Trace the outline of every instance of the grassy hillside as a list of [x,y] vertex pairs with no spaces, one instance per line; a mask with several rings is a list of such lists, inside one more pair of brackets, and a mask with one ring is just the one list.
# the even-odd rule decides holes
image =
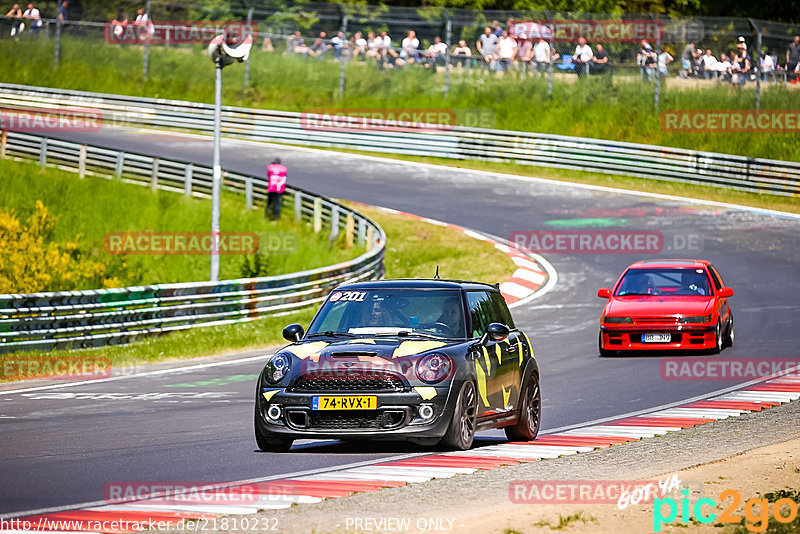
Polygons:
[[[148,188],[119,181],[88,177],[82,180],[72,173],[50,169],[42,170],[34,163],[0,160],[0,210],[15,213],[20,222],[27,219],[36,211],[36,200],[40,201],[56,219],[50,240],[59,243],[71,242],[79,235],[80,251],[84,256],[106,265],[106,278],[117,278],[117,286],[209,280],[209,255],[111,255],[103,244],[107,234],[121,232],[210,232],[211,204],[208,200],[185,197],[181,194],[161,191],[153,192]],[[223,192],[221,203],[221,231],[257,233],[262,240],[272,237],[287,237],[295,246],[281,253],[269,255],[267,267],[258,274],[262,276],[293,272],[333,264],[353,258],[364,251],[363,247],[347,250],[329,243],[326,233],[314,234],[309,224],[295,222],[292,213],[285,213],[281,221],[267,221],[260,209],[245,211],[244,196]],[[220,279],[230,279],[247,275],[244,255],[220,255]],[[64,287],[59,289],[91,289],[91,287]]]
[[[243,89],[244,66],[234,65],[224,70],[223,99],[225,104],[270,109],[298,111],[322,107],[353,108],[375,108],[454,109],[460,121],[471,119],[468,125],[629,141],[778,159],[792,159],[800,146],[800,136],[789,133],[746,134],[740,133],[673,133],[662,131],[659,117],[653,110],[653,88],[632,77],[616,77],[612,86],[600,76],[578,81],[570,74],[555,79],[553,98],[547,96],[547,85],[544,79],[486,76],[475,68],[471,73],[453,72],[449,98],[443,96],[444,74],[416,67],[382,72],[372,63],[353,62],[346,67],[346,97],[338,98],[339,64],[332,61],[302,60],[296,56],[254,51],[251,58],[251,87]],[[122,94],[212,102],[214,69],[202,46],[178,48],[150,47],[150,78],[144,83],[142,75],[143,48],[67,38],[62,43],[61,67],[53,71],[53,42],[0,40],[0,61],[6,82]],[[755,83],[740,89],[724,84],[696,83],[670,78],[662,89],[660,109],[753,109]],[[762,109],[796,109],[797,90],[763,85]]]

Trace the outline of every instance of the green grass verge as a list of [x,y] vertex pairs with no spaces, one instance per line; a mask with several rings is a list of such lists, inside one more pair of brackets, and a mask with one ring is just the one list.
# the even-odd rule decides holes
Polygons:
[[[459,231],[357,204],[353,206],[380,224],[387,233],[388,244],[385,256],[386,278],[432,277],[438,264],[443,278],[462,278],[492,283],[505,280],[514,272],[515,266],[506,255],[485,242],[466,236]],[[3,357],[93,358],[107,357],[113,366],[120,366],[214,355],[265,348],[284,343],[281,334],[284,325],[296,322],[307,326],[317,309],[306,309],[295,313],[246,323],[194,329],[140,340],[131,344],[78,350],[54,351],[46,354],[39,351],[20,352]],[[10,380],[0,376],[0,382]]]
[[800,198],[749,192],[688,183],[568,170],[509,163],[478,161],[402,155],[389,155],[382,153],[340,149],[323,149],[327,150],[373,156],[383,158],[440,165],[463,169],[504,173],[567,182],[593,185],[675,196],[691,199],[699,199],[795,213],[800,213]]
[[[103,245],[107,233],[141,231],[164,232],[210,232],[211,203],[208,199],[188,198],[178,193],[163,191],[152,192],[149,188],[116,180],[88,177],[82,180],[74,173],[49,168],[43,171],[36,163],[0,160],[0,209],[13,210],[22,221],[34,212],[36,200],[41,200],[50,212],[57,217],[52,240],[58,242],[71,241],[80,233],[81,252],[106,266],[106,277],[117,277],[119,286],[208,280],[210,259],[207,254],[187,255],[111,255]],[[340,246],[330,244],[325,233],[315,234],[309,223],[295,222],[292,213],[284,212],[281,221],[267,221],[260,209],[245,211],[244,195],[224,191],[221,197],[221,231],[257,233],[261,243],[268,244],[270,238],[287,238],[288,247],[268,256],[268,265],[257,275],[262,276],[288,273],[330,265],[351,259],[364,252],[363,247],[346,250]],[[231,279],[245,276],[243,255],[220,255],[220,279]],[[89,286],[60,289],[95,289]]]
[[[302,60],[298,57],[254,51],[251,57],[250,88],[243,87],[243,69],[235,65],[225,71],[223,98],[224,104],[259,108],[299,111],[315,108],[399,108],[489,111],[489,119],[479,113],[456,113],[462,124],[636,142],[777,159],[793,159],[800,145],[800,136],[789,133],[677,133],[664,131],[653,107],[653,86],[644,85],[633,76],[619,76],[610,84],[603,76],[576,81],[574,76],[558,75],[552,96],[548,96],[545,79],[485,76],[477,68],[470,73],[453,72],[449,97],[443,95],[444,74],[416,67],[382,72],[372,63],[353,62],[346,67],[346,97],[338,98],[339,65],[332,61]],[[5,82],[131,95],[209,102],[213,99],[213,67],[201,45],[178,48],[150,47],[150,75],[146,83],[142,77],[143,47],[105,44],[99,35],[94,39],[62,38],[60,69],[53,71],[53,41],[0,40],[0,60]],[[687,84],[671,77],[662,89],[660,109],[753,109],[755,98],[755,83],[740,89],[724,84]],[[797,91],[781,86],[763,86],[761,109],[797,109]],[[478,122],[464,123],[466,117],[479,118]]]

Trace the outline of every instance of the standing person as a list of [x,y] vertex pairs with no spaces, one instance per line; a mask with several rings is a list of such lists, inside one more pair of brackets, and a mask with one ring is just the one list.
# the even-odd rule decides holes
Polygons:
[[653,50],[651,45],[645,40],[641,40],[641,48],[637,56],[637,65],[639,66],[641,78],[643,82],[649,82],[653,80],[656,60],[655,62],[656,55]]
[[24,28],[23,24],[21,20],[23,15],[22,11],[19,7],[19,4],[13,4],[12,9],[5,15],[8,17],[13,19],[11,25],[10,36],[13,37],[19,34],[21,34]]
[[476,42],[476,45],[478,52],[482,56],[484,63],[487,68],[492,68],[493,58],[498,42],[498,36],[493,33],[491,28],[487,26],[484,30],[484,34],[482,34]]
[[668,52],[667,53],[663,44],[660,49],[660,53],[658,55],[658,65],[659,77],[664,78],[668,78],[668,64],[675,60]]
[[533,43],[527,39],[527,35],[524,33],[519,34],[519,41],[517,51],[517,57],[521,63],[521,72],[524,77],[529,70],[533,76],[533,65],[532,61],[534,56]]
[[26,10],[23,14],[23,19],[29,19],[30,28],[30,32],[35,35],[37,35],[41,28],[42,24],[41,16],[39,10],[33,6],[35,4],[29,3]]
[[588,73],[589,64],[593,57],[593,53],[585,38],[581,37],[578,42],[579,43],[576,47],[573,56],[572,61],[575,66],[575,71],[578,77],[581,77]]
[[602,44],[598,44],[596,53],[593,56],[590,67],[590,72],[598,74],[604,74],[610,72],[609,65],[609,58],[608,54],[604,49]]
[[280,158],[276,157],[271,164],[267,166],[267,178],[268,182],[267,195],[267,201],[265,207],[265,216],[272,220],[276,220],[280,218],[280,213],[281,199],[285,190],[288,168],[281,164]]
[[59,23],[64,23],[67,19],[67,12],[68,2],[67,0],[63,0],[60,4],[58,8],[57,15],[57,19]]
[[338,31],[336,35],[330,40],[330,44],[334,52],[335,60],[342,60],[347,44],[347,40],[343,31]]
[[[788,46],[786,53],[786,69],[789,73],[793,73],[800,62],[800,35],[796,35],[793,40]],[[797,78],[795,75],[794,77],[795,81]]]
[[702,62],[702,77],[705,79],[711,79],[716,77],[717,66],[718,60],[714,57],[711,49],[707,49],[705,53],[701,58]]
[[687,78],[692,74],[695,61],[699,56],[696,46],[694,42],[689,42],[685,47],[682,53],[681,60],[681,67],[680,78]]
[[501,38],[497,45],[496,54],[497,52],[499,70],[507,72],[511,70],[513,62],[516,56],[518,46],[515,39],[506,32],[504,30]]
[[541,36],[534,48],[534,59],[537,71],[543,76],[547,74],[551,60],[551,45]]

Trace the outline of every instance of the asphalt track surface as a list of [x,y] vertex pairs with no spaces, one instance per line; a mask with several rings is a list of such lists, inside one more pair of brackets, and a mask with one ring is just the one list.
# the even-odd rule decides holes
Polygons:
[[[266,163],[277,155],[289,166],[289,183],[329,196],[389,207],[505,237],[515,230],[545,230],[580,224],[591,230],[611,226],[663,232],[668,250],[655,257],[698,257],[712,260],[736,294],[731,300],[736,318],[736,345],[723,351],[722,357],[798,358],[800,303],[800,219],[729,207],[711,206],[527,179],[481,174],[332,153],[226,140],[223,144],[223,168],[263,174]],[[379,443],[353,446],[334,442],[301,442],[287,455],[257,453],[252,430],[254,382],[264,360],[256,357],[235,364],[54,389],[0,395],[0,514],[103,500],[103,486],[114,481],[229,481],[287,474],[418,452],[412,445]],[[558,284],[547,294],[513,310],[517,324],[530,334],[542,374],[543,431],[664,405],[712,392],[736,384],[717,381],[667,381],[661,378],[658,355],[600,359],[597,353],[598,320],[604,302],[596,296],[597,288],[610,285],[628,264],[642,258],[636,254],[551,254],[546,257],[558,272]],[[118,129],[96,133],[62,135],[72,140],[211,165],[211,140],[188,136]],[[479,433],[480,444],[500,440],[501,432]],[[675,248],[688,238],[696,240],[693,250]]]

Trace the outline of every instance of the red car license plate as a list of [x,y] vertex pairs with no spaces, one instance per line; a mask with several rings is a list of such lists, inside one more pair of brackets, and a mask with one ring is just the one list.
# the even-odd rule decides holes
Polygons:
[[642,343],[669,343],[671,340],[671,333],[642,333]]

